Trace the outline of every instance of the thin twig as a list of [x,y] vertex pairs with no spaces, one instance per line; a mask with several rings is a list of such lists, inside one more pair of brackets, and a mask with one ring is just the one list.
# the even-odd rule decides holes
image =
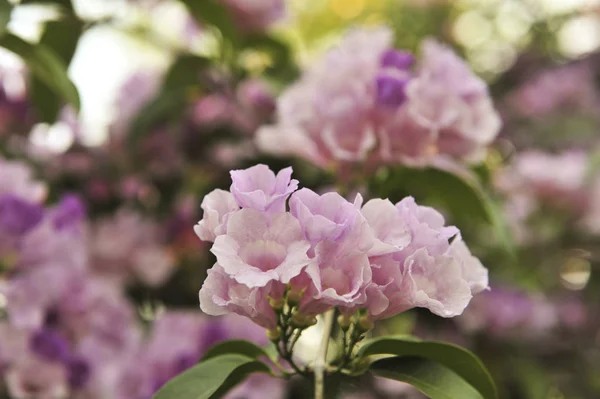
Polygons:
[[298,367],[294,361],[293,361],[291,353],[287,352],[287,350],[282,350],[280,346],[278,344],[277,349],[277,350],[282,359],[284,359],[293,369],[296,373],[306,377],[308,376],[306,371],[302,370],[299,366]]
[[326,361],[328,346],[334,318],[334,310],[332,309],[325,314],[323,335],[314,365],[315,383],[315,399],[324,399],[324,373],[326,366]]

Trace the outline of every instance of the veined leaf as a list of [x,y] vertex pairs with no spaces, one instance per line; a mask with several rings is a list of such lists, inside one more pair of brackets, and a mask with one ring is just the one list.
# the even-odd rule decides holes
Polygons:
[[240,354],[255,359],[262,357],[269,357],[269,355],[265,349],[247,340],[226,340],[218,343],[212,346],[206,353],[203,358],[203,361],[226,354]]
[[230,389],[251,374],[256,372],[269,373],[270,371],[269,367],[261,362],[246,356],[235,354],[227,354],[206,360],[187,370],[164,385],[153,397],[155,399],[215,399],[220,397]]
[[78,110],[79,108],[79,96],[76,88],[67,76],[66,65],[55,52],[42,44],[32,44],[12,34],[6,34],[0,38],[0,46],[5,48],[21,57],[27,65],[33,76],[43,82],[64,100],[72,105]]
[[[65,65],[69,65],[74,54],[81,34],[83,30],[83,23],[73,15],[69,15],[58,21],[47,21],[44,27],[44,32],[40,39],[40,44],[48,48],[61,58]],[[49,86],[44,81],[37,77],[33,77],[30,87],[31,98],[36,108],[39,117],[42,121],[51,122],[55,121],[62,105],[58,93]]]
[[376,361],[370,367],[371,372],[376,376],[403,382],[410,384],[432,399],[482,399],[483,397],[480,393],[457,374],[448,368],[434,361],[417,357],[394,357]]
[[450,369],[480,392],[482,397],[486,399],[497,399],[497,392],[493,379],[481,361],[469,351],[453,344],[431,341],[421,341],[413,337],[383,337],[366,341],[360,348],[357,355],[363,357],[377,355],[415,356],[433,361]]

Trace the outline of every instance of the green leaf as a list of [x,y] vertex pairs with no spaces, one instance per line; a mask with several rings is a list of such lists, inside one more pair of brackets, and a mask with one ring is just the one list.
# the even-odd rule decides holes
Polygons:
[[501,208],[499,201],[493,199],[486,194],[483,194],[484,202],[483,202],[490,219],[490,223],[501,246],[513,261],[516,259],[516,247],[506,219]]
[[12,9],[13,8],[11,4],[6,0],[0,0],[0,35],[2,35],[6,32],[7,26],[10,20]]
[[211,62],[208,58],[189,54],[185,54],[180,56],[174,61],[166,75],[163,84],[164,90],[171,90],[176,88],[197,87],[200,82],[200,72],[210,66]]
[[32,44],[12,34],[6,34],[0,38],[0,46],[5,48],[21,57],[27,65],[34,78],[38,79],[46,85],[61,98],[72,105],[78,110],[79,108],[79,98],[77,90],[73,83],[68,78],[65,64],[56,53],[43,44]]
[[516,380],[524,397],[531,399],[546,399],[550,397],[549,395],[553,385],[553,380],[551,375],[538,364],[534,361],[524,358],[518,358],[509,362],[509,364]]
[[215,399],[220,397],[239,382],[246,378],[249,374],[258,372],[269,373],[270,371],[269,367],[263,363],[249,357],[235,354],[227,354],[203,361],[174,378],[162,387],[152,398],[157,399]]
[[191,15],[202,25],[206,24],[214,26],[219,29],[222,35],[230,40],[231,42],[236,43],[239,41],[239,33],[236,28],[236,25],[232,18],[231,13],[219,1],[213,0],[181,0],[188,9]]
[[[61,59],[65,65],[69,65],[74,54],[81,34],[83,30],[83,23],[79,20],[73,17],[66,17],[58,21],[50,21],[45,24],[44,31],[39,43],[47,47],[56,53]],[[31,81],[30,95],[38,113],[39,118],[43,121],[50,122],[55,120],[62,104],[58,99],[56,94],[45,82],[35,76]]]
[[242,45],[246,49],[251,49],[257,51],[261,51],[265,53],[270,57],[272,62],[265,72],[266,75],[285,81],[292,81],[300,74],[297,66],[294,62],[292,53],[290,47],[284,42],[271,36],[263,35],[251,35],[244,38]]
[[212,346],[206,353],[203,358],[203,361],[226,354],[238,354],[246,356],[250,358],[257,359],[264,356],[266,357],[270,357],[265,349],[247,340],[226,340],[218,343]]
[[83,31],[83,22],[72,16],[65,16],[64,18],[56,21],[49,21],[45,23],[43,33],[40,40],[40,43],[54,51],[62,60],[68,66],[74,54],[80,37]]
[[182,89],[176,89],[170,91],[161,93],[142,108],[138,113],[132,123],[129,134],[127,138],[130,148],[136,148],[140,139],[149,133],[158,125],[165,122],[170,118],[176,118],[186,108],[187,102],[187,91]]
[[493,379],[481,361],[468,350],[455,345],[442,342],[428,341],[421,341],[413,337],[383,337],[366,341],[359,349],[357,356],[362,357],[377,355],[416,356],[437,362],[453,371],[479,391],[485,399],[497,399],[497,392]]
[[371,364],[370,371],[376,376],[403,382],[408,383],[432,399],[483,399],[482,395],[456,373],[437,362],[427,359],[416,357],[395,357],[379,360]]

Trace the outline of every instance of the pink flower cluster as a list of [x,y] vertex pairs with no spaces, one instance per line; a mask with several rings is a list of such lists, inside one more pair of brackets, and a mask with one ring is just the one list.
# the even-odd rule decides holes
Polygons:
[[277,317],[268,300],[280,299],[286,291],[299,297],[299,312],[306,316],[315,316],[335,306],[347,314],[366,308],[371,319],[383,319],[414,307],[423,307],[442,317],[452,317],[461,313],[474,294],[486,289],[488,282],[487,270],[469,251],[455,226],[446,226],[442,215],[431,208],[417,205],[410,196],[394,205],[389,200],[373,199],[364,204],[359,194],[352,204],[334,191],[320,195],[306,188],[298,190],[298,181],[291,178],[292,168],[282,169],[277,175],[263,164],[244,170],[231,171],[232,183],[230,191],[216,190],[208,194],[202,202],[203,218],[194,228],[201,240],[214,242],[211,250],[217,259],[199,293],[201,309],[212,316],[233,312],[248,317],[265,328],[276,328]]
[[0,261],[9,270],[0,288],[0,292],[6,299],[6,317],[0,324],[0,370],[12,397],[25,398],[37,398],[80,397],[93,398],[103,384],[102,373],[111,369],[111,364],[134,345],[139,336],[133,308],[118,289],[89,273],[83,219],[85,215],[81,202],[72,197],[67,197],[54,207],[46,208],[13,194],[0,195],[0,235],[2,242]]
[[115,226],[100,224],[93,235],[88,235],[85,207],[76,197],[66,196],[56,205],[49,207],[43,205],[46,187],[34,180],[31,171],[25,164],[0,159],[0,263],[4,271],[0,292],[6,303],[2,309],[5,316],[0,323],[0,373],[11,396],[17,398],[85,398],[90,399],[115,397],[110,390],[114,387],[115,370],[121,367],[121,358],[128,356],[140,346],[142,331],[136,319],[134,306],[125,298],[123,286],[114,283],[114,277],[130,273],[132,267],[148,283],[158,283],[166,277],[164,254],[153,239],[153,230],[139,218],[121,217],[122,222]]
[[548,298],[539,293],[532,293],[504,286],[499,286],[477,297],[463,315],[456,319],[458,326],[469,333],[482,332],[497,338],[518,337],[537,340],[551,335],[561,330],[575,331],[585,326],[590,315],[588,310],[580,298],[567,296]]
[[529,223],[531,217],[542,209],[551,210],[566,217],[572,226],[590,234],[600,234],[600,180],[594,172],[590,155],[580,150],[568,150],[558,154],[547,153],[533,150],[528,150],[518,154],[513,161],[498,174],[495,185],[508,198],[505,205],[510,224],[518,240],[525,243],[540,239],[541,235],[537,233]]
[[553,113],[564,113],[565,109],[572,113],[589,113],[593,115],[600,104],[600,97],[594,83],[594,69],[591,64],[579,63],[544,71],[528,81],[509,95],[507,100],[512,111],[524,116],[541,118],[549,116]]
[[258,133],[257,142],[260,148],[273,154],[301,156],[322,167],[348,162],[388,163],[397,162],[427,164],[437,153],[463,160],[477,161],[483,157],[487,146],[497,136],[501,124],[499,116],[494,108],[486,86],[452,50],[429,38],[422,43],[420,58],[416,63],[413,54],[392,48],[392,33],[388,28],[354,30],[345,37],[339,46],[331,50],[278,99],[278,121],[276,125],[263,127]]
[[170,277],[175,265],[174,259],[163,247],[164,240],[161,236],[160,226],[153,221],[131,210],[121,208],[114,216],[98,220],[90,227],[90,261],[93,272],[100,277],[105,278],[118,285],[122,285],[137,280],[148,286],[158,286],[166,281]]

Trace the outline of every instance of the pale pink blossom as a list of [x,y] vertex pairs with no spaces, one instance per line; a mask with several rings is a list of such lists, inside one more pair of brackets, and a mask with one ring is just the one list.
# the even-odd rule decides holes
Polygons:
[[[302,315],[315,316],[335,307],[347,314],[365,308],[373,319],[387,318],[414,307],[423,307],[442,317],[453,317],[462,313],[473,295],[485,290],[488,285],[488,273],[479,260],[473,256],[455,226],[447,226],[443,216],[433,208],[418,205],[411,196],[394,205],[388,200],[372,199],[363,206],[360,194],[352,204],[334,191],[320,195],[308,189],[302,189],[292,194],[289,202],[290,212],[285,212],[285,201],[279,213],[269,211],[268,206],[215,211],[213,226],[221,226],[211,251],[217,256],[217,263],[210,271],[200,292],[201,307],[207,314],[220,315],[233,312],[248,317],[265,328],[276,327],[276,316],[267,299],[280,299],[285,290],[299,295],[299,310]],[[255,175],[251,185],[260,187],[276,178],[272,172]],[[226,214],[226,229],[222,226]]]
[[453,317],[462,313],[472,298],[470,286],[466,280],[462,278],[461,267],[455,259],[443,255],[437,256],[430,256],[425,249],[419,249],[404,262],[408,272],[407,276],[409,280],[409,291],[413,292],[410,300],[415,306],[428,308],[432,312],[443,317]]
[[413,198],[407,197],[394,206],[387,200],[374,199],[365,204],[362,211],[373,230],[377,239],[396,248],[396,252],[381,256],[372,256],[370,260],[372,272],[372,283],[367,289],[367,298],[366,305],[372,318],[377,319],[389,317],[414,307],[424,307],[436,314],[445,317],[452,317],[460,314],[470,301],[472,294],[487,287],[487,272],[470,253],[459,237],[455,237],[453,244],[448,243],[450,239],[458,234],[458,230],[452,226],[446,226],[443,216],[432,208],[417,205]]
[[424,166],[431,163],[440,155],[463,161],[481,161],[488,146],[500,131],[500,118],[494,107],[486,86],[451,49],[432,40],[427,40],[423,43],[420,57],[413,68],[414,57],[408,52],[393,49],[392,33],[388,28],[372,29],[354,29],[343,38],[340,44],[328,52],[314,65],[308,68],[299,80],[279,97],[277,107],[277,124],[260,128],[256,140],[260,149],[273,154],[301,156],[323,168],[342,166],[349,163],[362,163],[370,167],[383,163],[399,163]]
[[334,241],[349,241],[356,245],[357,249],[367,251],[372,247],[374,242],[372,233],[365,219],[359,211],[362,204],[362,197],[357,195],[354,203],[351,203],[337,193],[331,192],[319,195],[309,189],[303,188],[292,195],[289,202],[291,214],[299,220],[307,240],[313,245],[325,240]]
[[292,168],[290,167],[283,169],[276,175],[265,165],[259,164],[244,170],[234,170],[230,172],[232,181],[230,190],[240,207],[247,208],[252,208],[260,211],[279,212],[285,211],[285,203],[289,195],[295,191],[298,187],[298,181],[291,178]]
[[285,284],[298,275],[310,261],[307,252],[310,247],[310,243],[304,239],[300,223],[289,213],[265,214],[253,209],[242,209],[231,215],[228,220],[227,227],[227,234],[217,237],[211,250],[216,256],[218,262],[224,270],[239,282],[251,288],[264,286],[271,281],[279,281]]
[[472,294],[477,294],[487,289],[488,289],[488,270],[483,265],[479,259],[472,255],[469,249],[462,239],[457,238],[453,240],[447,253],[447,255],[456,259],[461,266],[462,276],[469,284]]
[[277,316],[269,304],[268,300],[268,296],[274,294],[274,291],[279,291],[279,295],[283,294],[283,287],[274,290],[273,286],[279,284],[276,282],[269,282],[265,286],[252,288],[238,282],[224,271],[225,270],[217,263],[208,271],[208,275],[199,293],[200,303],[201,309],[207,314],[215,316],[224,315],[230,313],[235,313],[247,317],[264,328],[271,329],[277,327]]
[[313,66],[305,72],[301,79],[285,91],[277,101],[278,124],[259,130],[257,140],[259,147],[268,152],[284,155],[298,155],[304,157],[322,167],[327,167],[336,160],[351,161],[365,160],[377,142],[374,109],[376,101],[375,77],[380,69],[380,57],[392,44],[392,32],[382,27],[381,29],[357,29],[349,33],[336,48],[331,50]]
[[382,243],[378,245],[387,245],[391,246],[397,251],[405,248],[411,243],[411,233],[406,220],[392,203],[386,199],[372,199],[363,206],[361,211],[375,235],[377,241]]
[[439,152],[456,157],[477,160],[482,158],[485,147],[491,143],[498,134],[501,126],[500,116],[495,110],[485,82],[474,74],[468,65],[449,48],[429,38],[422,43],[420,65],[416,78],[408,86],[409,108],[417,118],[434,128],[438,132],[437,145]]
[[193,229],[202,241],[206,241],[213,242],[217,236],[225,233],[225,229],[229,215],[234,212],[240,209],[233,195],[227,191],[217,189],[205,196],[200,206],[204,210],[203,218]]
[[[321,313],[328,308],[337,307],[344,309],[356,309],[366,301],[366,290],[371,281],[372,273],[368,257],[366,252],[354,249],[352,243],[346,242],[337,243],[332,241],[323,241],[315,247],[315,257],[307,267],[305,273],[308,279],[302,276],[292,282],[292,286],[295,291],[306,289],[300,304],[300,310],[303,314],[314,315]],[[303,285],[307,280],[309,285]]]

